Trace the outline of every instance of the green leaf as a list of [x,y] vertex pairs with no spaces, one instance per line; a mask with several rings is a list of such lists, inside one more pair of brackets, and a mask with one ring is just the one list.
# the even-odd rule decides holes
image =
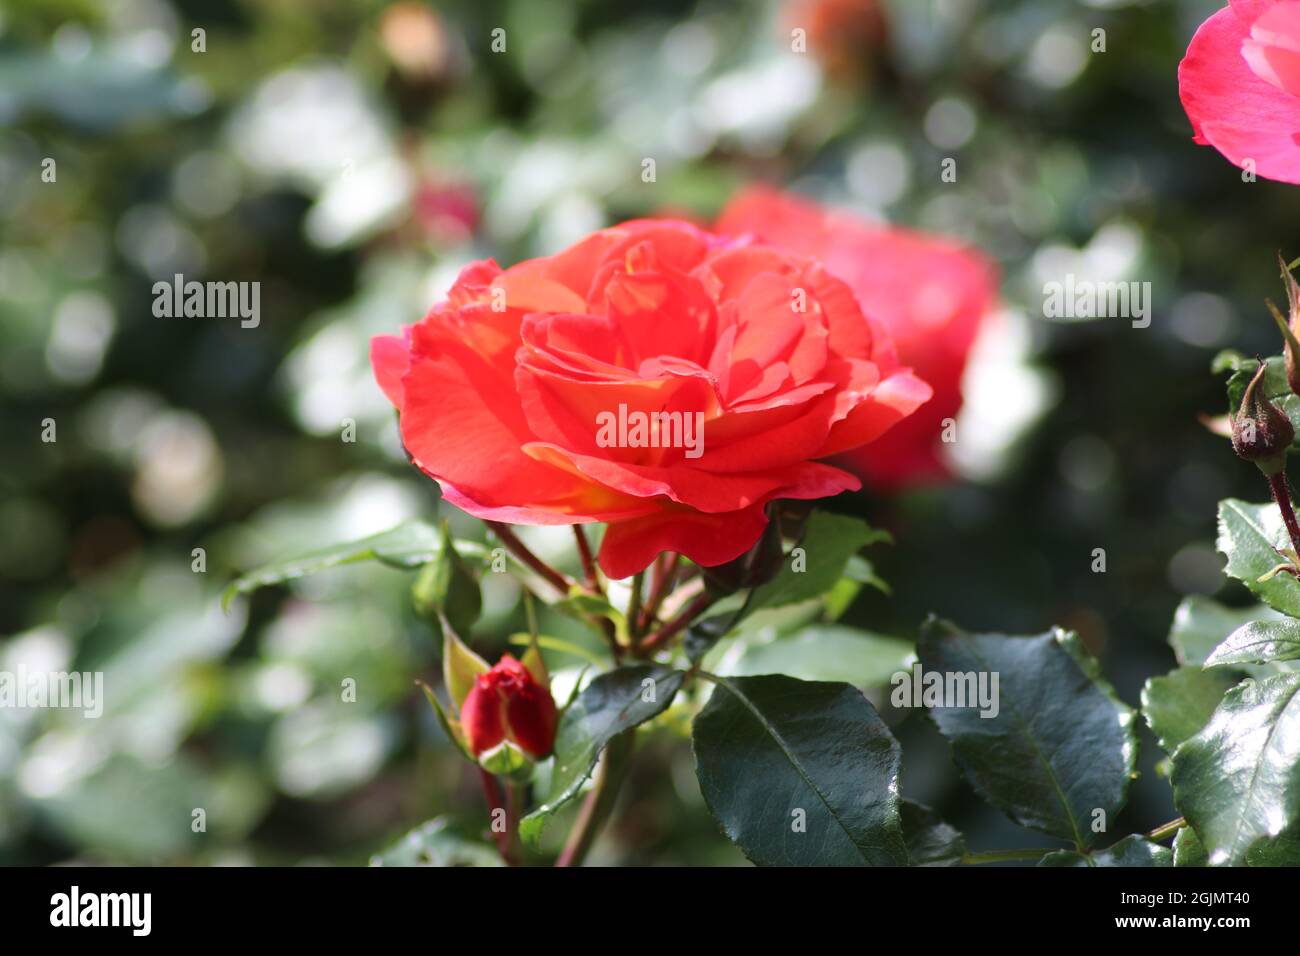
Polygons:
[[639,665],[616,669],[595,677],[564,712],[557,731],[549,791],[544,803],[521,820],[519,833],[533,844],[539,839],[546,820],[580,792],[583,783],[590,775],[601,752],[613,737],[650,719],[667,709],[680,687],[685,675],[680,671],[660,666]]
[[1276,839],[1262,842],[1251,849],[1246,858],[1247,865],[1253,867],[1300,867],[1300,828],[1293,826]]
[[437,719],[443,730],[459,751],[468,760],[474,763],[474,758],[467,749],[460,730],[459,723],[448,715],[432,689],[422,681],[416,681],[434,711]]
[[1181,743],[1201,731],[1228,690],[1242,678],[1240,673],[1228,671],[1206,671],[1194,666],[1186,666],[1177,669],[1164,676],[1148,679],[1142,693],[1142,706],[1146,721],[1164,751],[1171,755]]
[[700,619],[689,626],[683,640],[683,646],[689,661],[693,664],[699,663],[713,646],[734,629],[749,611],[755,591],[747,592],[741,604],[732,610]]
[[1110,848],[1085,854],[1067,850],[1050,853],[1043,857],[1037,865],[1041,867],[1168,867],[1173,865],[1173,855],[1169,849],[1146,839],[1139,835],[1132,835],[1122,839]]
[[1230,608],[1204,596],[1193,596],[1183,600],[1176,610],[1168,639],[1180,664],[1201,666],[1217,646],[1234,631],[1252,621],[1281,619],[1277,612],[1259,603],[1246,608]]
[[1287,574],[1277,574],[1264,581],[1258,580],[1283,561],[1274,548],[1291,546],[1279,511],[1273,503],[1254,505],[1234,499],[1227,499],[1219,503],[1217,548],[1227,559],[1225,573],[1241,582],[1268,605],[1291,616],[1300,616],[1300,581]]
[[778,675],[720,678],[704,710],[695,718],[693,736],[699,783],[706,802],[726,834],[750,860],[760,865],[905,865],[908,861],[897,796],[901,748],[871,705],[858,690],[844,683],[805,682]]
[[597,654],[588,648],[582,645],[570,640],[538,634],[535,638],[525,633],[518,633],[510,636],[508,641],[511,645],[528,648],[535,640],[539,647],[546,650],[573,656],[598,667],[606,666],[607,658]]
[[443,622],[443,635],[442,664],[445,686],[458,714],[463,705],[478,676],[485,674],[490,670],[490,665],[466,645],[448,623]]
[[1173,843],[1174,867],[1204,867],[1208,865],[1208,856],[1198,837],[1190,826],[1184,826],[1177,831]]
[[408,833],[390,847],[370,859],[370,866],[406,867],[425,866],[435,867],[480,866],[492,867],[503,865],[495,848],[470,840],[447,817],[439,817],[425,823]]
[[957,829],[943,821],[937,813],[928,807],[916,802],[905,799],[899,802],[902,827],[911,865],[927,867],[959,865],[966,851],[965,838]]
[[766,643],[747,645],[738,660],[726,669],[727,674],[740,676],[780,673],[803,680],[845,682],[861,688],[878,687],[888,684],[895,673],[909,669],[916,656],[912,642],[837,625],[813,625],[797,633],[780,637]]
[[457,551],[446,521],[442,527],[439,549],[434,558],[423,566],[412,587],[412,599],[417,613],[426,618],[444,617],[456,631],[467,634],[481,613],[482,601],[479,583]]
[[477,763],[490,774],[507,777],[522,781],[531,776],[534,764],[530,757],[519,747],[507,738],[495,746],[480,753]]
[[1056,629],[1040,636],[1020,637],[992,634],[971,635],[945,621],[928,620],[917,648],[923,672],[933,673],[978,675],[999,675],[996,716],[983,717],[977,701],[962,707],[931,708],[932,719],[952,745],[955,760],[976,789],[1018,823],[1087,846],[1099,836],[1091,828],[1094,812],[1100,809],[1112,820],[1123,806],[1135,764],[1137,743],[1132,725],[1133,711],[1119,700],[1075,635]]
[[1233,632],[1213,650],[1205,662],[1205,667],[1215,667],[1223,665],[1260,664],[1300,659],[1300,621],[1293,619],[1251,622]]
[[[859,519],[823,511],[814,511],[809,518],[800,541],[784,559],[781,569],[772,580],[756,589],[749,607],[750,612],[763,607],[775,607],[820,597],[830,590],[844,575],[850,560],[862,548],[871,544],[890,540],[887,533],[875,530]],[[865,574],[866,578],[875,578],[867,564]]]
[[[278,584],[344,565],[373,560],[401,569],[416,568],[432,560],[439,548],[439,533],[431,524],[421,521],[413,521],[362,539],[334,545],[294,558],[271,563],[241,576],[227,587],[222,596],[223,607],[227,607],[238,596],[266,586]],[[461,551],[479,556],[486,553],[482,545],[471,542],[458,542]]]
[[520,660],[521,664],[525,667],[536,682],[543,687],[549,687],[551,682],[548,670],[541,652],[539,637],[535,635],[529,635],[526,649]]
[[1235,372],[1248,366],[1253,370],[1258,365],[1257,361],[1234,349],[1224,349],[1215,355],[1211,363],[1211,373],[1218,374],[1228,371]]
[[608,601],[605,597],[587,592],[575,586],[570,594],[551,604],[551,608],[584,623],[591,624],[591,619],[608,619],[613,623],[616,636],[620,643],[626,645],[628,641],[628,625],[625,614]]
[[1277,849],[1282,841],[1300,831],[1296,824],[1300,817],[1300,673],[1290,672],[1256,680],[1246,680],[1228,692],[1204,729],[1181,745],[1173,756],[1172,780],[1175,802],[1206,848],[1211,865],[1241,865]]

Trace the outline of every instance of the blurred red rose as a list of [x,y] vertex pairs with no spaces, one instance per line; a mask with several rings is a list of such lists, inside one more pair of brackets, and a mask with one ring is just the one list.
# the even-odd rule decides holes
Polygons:
[[507,653],[488,672],[477,676],[461,708],[460,717],[467,745],[475,758],[508,740],[534,759],[545,757],[552,749],[557,726],[557,709],[549,689],[538,682],[522,663]]
[[886,34],[886,20],[877,0],[789,0],[783,5],[781,16],[785,35],[798,28],[806,32],[808,52],[817,58],[828,75],[838,82],[847,83],[860,79],[869,65],[875,50],[881,46]]
[[418,181],[413,198],[412,207],[414,219],[427,236],[437,242],[445,244],[454,244],[466,242],[471,238],[478,223],[478,198],[473,188],[467,184],[446,182],[433,177],[425,177]]
[[1300,41],[1300,2],[1289,0],[1232,0],[1232,4],[1215,13],[1198,28],[1178,69],[1179,92],[1197,143],[1211,145],[1237,167],[1245,168],[1264,178],[1295,184],[1300,183]]
[[680,221],[633,221],[596,233],[555,256],[529,260],[503,271],[492,261],[466,267],[448,295],[421,323],[372,342],[372,362],[379,384],[400,412],[400,435],[415,464],[439,482],[446,500],[483,519],[525,524],[609,523],[598,558],[606,574],[617,579],[643,570],[660,551],[678,552],[707,567],[738,558],[756,542],[767,522],[766,504],[777,499],[816,499],[860,487],[854,475],[819,461],[874,441],[931,397],[931,389],[899,363],[887,333],[863,316],[850,289],[812,259],[744,239],[717,237]]
[[795,253],[813,257],[850,286],[865,315],[885,326],[893,340],[900,360],[933,388],[934,398],[871,446],[845,453],[840,459],[877,489],[947,478],[949,471],[940,453],[944,420],[955,416],[962,405],[961,382],[971,347],[981,326],[991,319],[996,301],[997,271],[985,256],[952,240],[893,227],[870,225],[848,214],[826,210],[812,202],[763,187],[751,187],[734,197],[718,218],[714,231],[735,236],[750,235]]

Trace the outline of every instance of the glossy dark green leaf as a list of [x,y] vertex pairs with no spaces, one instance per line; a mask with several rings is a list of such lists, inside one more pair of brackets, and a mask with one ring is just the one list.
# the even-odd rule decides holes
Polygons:
[[728,611],[703,618],[689,626],[683,640],[683,646],[688,658],[693,664],[698,662],[725,636],[732,631],[748,612],[755,592],[749,591],[739,605]]
[[[324,548],[293,558],[271,563],[241,576],[226,588],[222,595],[223,606],[228,607],[233,598],[266,586],[282,583],[343,565],[374,560],[402,569],[416,568],[432,560],[440,547],[439,531],[427,522],[413,521],[369,537]],[[480,556],[486,552],[482,545],[472,542],[456,542],[461,554]]]
[[782,636],[765,643],[751,643],[727,670],[728,674],[740,676],[779,673],[805,680],[839,681],[863,688],[885,686],[894,674],[910,667],[916,653],[912,642],[838,625],[813,625],[793,634]]
[[520,834],[532,843],[539,839],[546,820],[580,792],[582,785],[591,773],[601,752],[614,736],[637,726],[667,709],[681,685],[685,673],[661,666],[638,665],[620,668],[594,677],[564,712],[557,731],[549,789],[544,803],[521,820]]
[[1251,504],[1234,499],[1227,499],[1219,503],[1217,548],[1227,559],[1225,573],[1241,582],[1268,605],[1291,616],[1300,616],[1300,581],[1286,573],[1276,574],[1264,581],[1259,580],[1284,560],[1275,548],[1291,546],[1278,508],[1273,504]]
[[1172,780],[1176,804],[1206,848],[1211,865],[1250,863],[1251,853],[1266,853],[1275,846],[1277,838],[1300,832],[1300,673],[1284,673],[1258,680],[1247,680],[1229,691],[1203,730],[1182,744],[1173,756]]
[[906,846],[912,866],[957,866],[966,852],[965,838],[957,829],[948,824],[931,808],[910,800],[901,800],[900,813]]
[[805,682],[779,675],[719,678],[707,705],[694,721],[693,737],[699,783],[706,802],[725,833],[754,862],[760,865],[905,865],[908,861],[896,793],[902,749],[861,692],[844,683]]
[[1084,854],[1073,851],[1059,851],[1048,854],[1041,859],[1038,867],[1167,867],[1173,865],[1173,855],[1170,849],[1150,841],[1139,835],[1132,835],[1124,838],[1109,848]]
[[1201,666],[1217,646],[1235,630],[1253,621],[1282,619],[1278,612],[1260,603],[1244,608],[1229,607],[1206,597],[1198,595],[1185,598],[1176,609],[1168,638],[1179,664]]
[[1177,831],[1173,843],[1174,867],[1204,867],[1208,865],[1208,856],[1198,837],[1190,826],[1184,826]]
[[1300,828],[1293,822],[1289,829],[1276,838],[1262,841],[1251,848],[1246,857],[1246,865],[1253,867],[1300,867]]
[[490,846],[471,840],[447,818],[440,817],[429,821],[411,831],[390,847],[370,859],[370,866],[403,867],[427,866],[432,867],[481,866],[501,866],[502,862],[496,850]]
[[1142,706],[1146,721],[1164,751],[1171,755],[1180,743],[1198,733],[1206,724],[1228,690],[1242,678],[1240,673],[1224,669],[1207,671],[1195,666],[1184,666],[1164,676],[1149,678],[1142,692]]
[[756,589],[750,607],[751,611],[764,607],[775,607],[821,597],[835,585],[845,573],[850,560],[860,549],[871,544],[890,540],[887,533],[873,529],[858,518],[816,510],[809,518],[800,541],[785,557],[780,571],[772,580]]
[[1205,662],[1205,667],[1218,667],[1224,665],[1261,664],[1300,659],[1300,621],[1293,619],[1251,622],[1234,631],[1214,649]]
[[1098,809],[1112,821],[1124,804],[1136,757],[1132,710],[1121,702],[1101,675],[1099,667],[1071,633],[1058,630],[1031,637],[966,633],[948,622],[932,620],[926,624],[917,648],[922,670],[950,675],[999,675],[997,716],[982,717],[979,703],[930,709],[933,720],[952,745],[955,760],[976,789],[1018,823],[1087,847],[1099,837],[1090,826]]

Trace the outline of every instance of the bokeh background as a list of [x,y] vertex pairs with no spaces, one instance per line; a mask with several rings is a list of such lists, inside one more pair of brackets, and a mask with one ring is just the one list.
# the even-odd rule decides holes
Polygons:
[[[1275,252],[1298,255],[1296,189],[1242,177],[1211,149],[1195,146],[1176,94],[1176,63],[1215,0],[789,0],[785,2],[477,0],[431,4],[322,0],[3,0],[0,16],[0,668],[104,670],[109,702],[99,721],[72,712],[0,710],[0,863],[360,863],[424,819],[450,812],[471,832],[486,824],[475,777],[456,759],[411,681],[436,675],[437,641],[410,607],[411,574],[364,563],[261,592],[221,613],[216,595],[240,569],[440,512],[434,488],[404,463],[390,409],[369,376],[367,339],[420,317],[468,260],[549,254],[602,224],[670,210],[707,221],[743,183],[766,180],[871,217],[960,237],[1000,263],[1006,322],[977,362],[958,449],[964,478],[946,486],[836,501],[896,535],[871,555],[893,593],[863,592],[845,620],[908,641],[931,611],[973,628],[1030,633],[1057,623],[1078,629],[1130,705],[1146,677],[1173,666],[1165,638],[1174,608],[1187,594],[1241,600],[1223,581],[1211,541],[1218,497],[1264,498],[1263,484],[1196,416],[1223,413],[1222,385],[1208,371],[1216,350],[1276,351],[1263,297],[1280,297]],[[666,720],[648,738],[596,863],[742,863],[703,809],[682,729]],[[926,719],[890,714],[905,751],[904,792],[937,807],[978,849],[1043,843],[977,802]],[[1154,321],[1050,322],[1042,317],[1043,283],[1067,273],[1152,283]],[[151,286],[173,276],[261,283],[261,323],[154,317]],[[1148,829],[1174,816],[1148,734],[1131,803],[1115,830]],[[485,581],[486,610],[473,641],[491,657],[519,625],[518,592],[504,577]],[[541,533],[528,540],[562,563],[569,538]],[[958,182],[940,181],[942,158],[958,158]],[[794,26],[808,30],[808,53],[790,50]],[[449,514],[459,533],[482,536],[474,521]],[[357,703],[339,701],[344,678],[357,681]],[[207,833],[191,831],[194,807],[207,810]],[[1093,573],[1094,548],[1106,549],[1107,572]],[[656,159],[656,182],[642,182],[644,158]]]

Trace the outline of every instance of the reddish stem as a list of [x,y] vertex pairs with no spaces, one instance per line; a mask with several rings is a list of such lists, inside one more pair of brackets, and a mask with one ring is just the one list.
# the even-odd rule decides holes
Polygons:
[[683,630],[716,601],[716,597],[706,592],[702,592],[695,597],[677,616],[639,644],[636,649],[638,656],[647,657],[663,646]]
[[599,582],[594,559],[589,543],[582,526],[577,523],[572,526],[581,560],[585,578],[585,585],[592,593],[600,593]]
[[508,526],[501,522],[486,522],[500,541],[526,566],[543,578],[563,594],[567,596],[573,584],[567,577],[538,558],[528,548]]
[[665,560],[662,555],[657,559],[650,593],[641,611],[635,626],[639,632],[644,632],[654,619],[663,600],[670,591],[672,583],[676,576],[681,557],[680,553],[674,553]]
[[1291,501],[1290,491],[1286,480],[1285,471],[1267,477],[1269,482],[1273,497],[1281,513],[1294,549],[1300,554],[1300,528]]
[[[513,853],[513,840],[512,833],[513,827],[511,811],[503,799],[496,777],[483,769],[479,768],[484,793],[489,810],[490,828],[500,856],[508,866],[515,866],[518,862]],[[502,810],[505,814],[505,826],[503,830],[498,831],[495,825],[495,815],[497,810]]]

